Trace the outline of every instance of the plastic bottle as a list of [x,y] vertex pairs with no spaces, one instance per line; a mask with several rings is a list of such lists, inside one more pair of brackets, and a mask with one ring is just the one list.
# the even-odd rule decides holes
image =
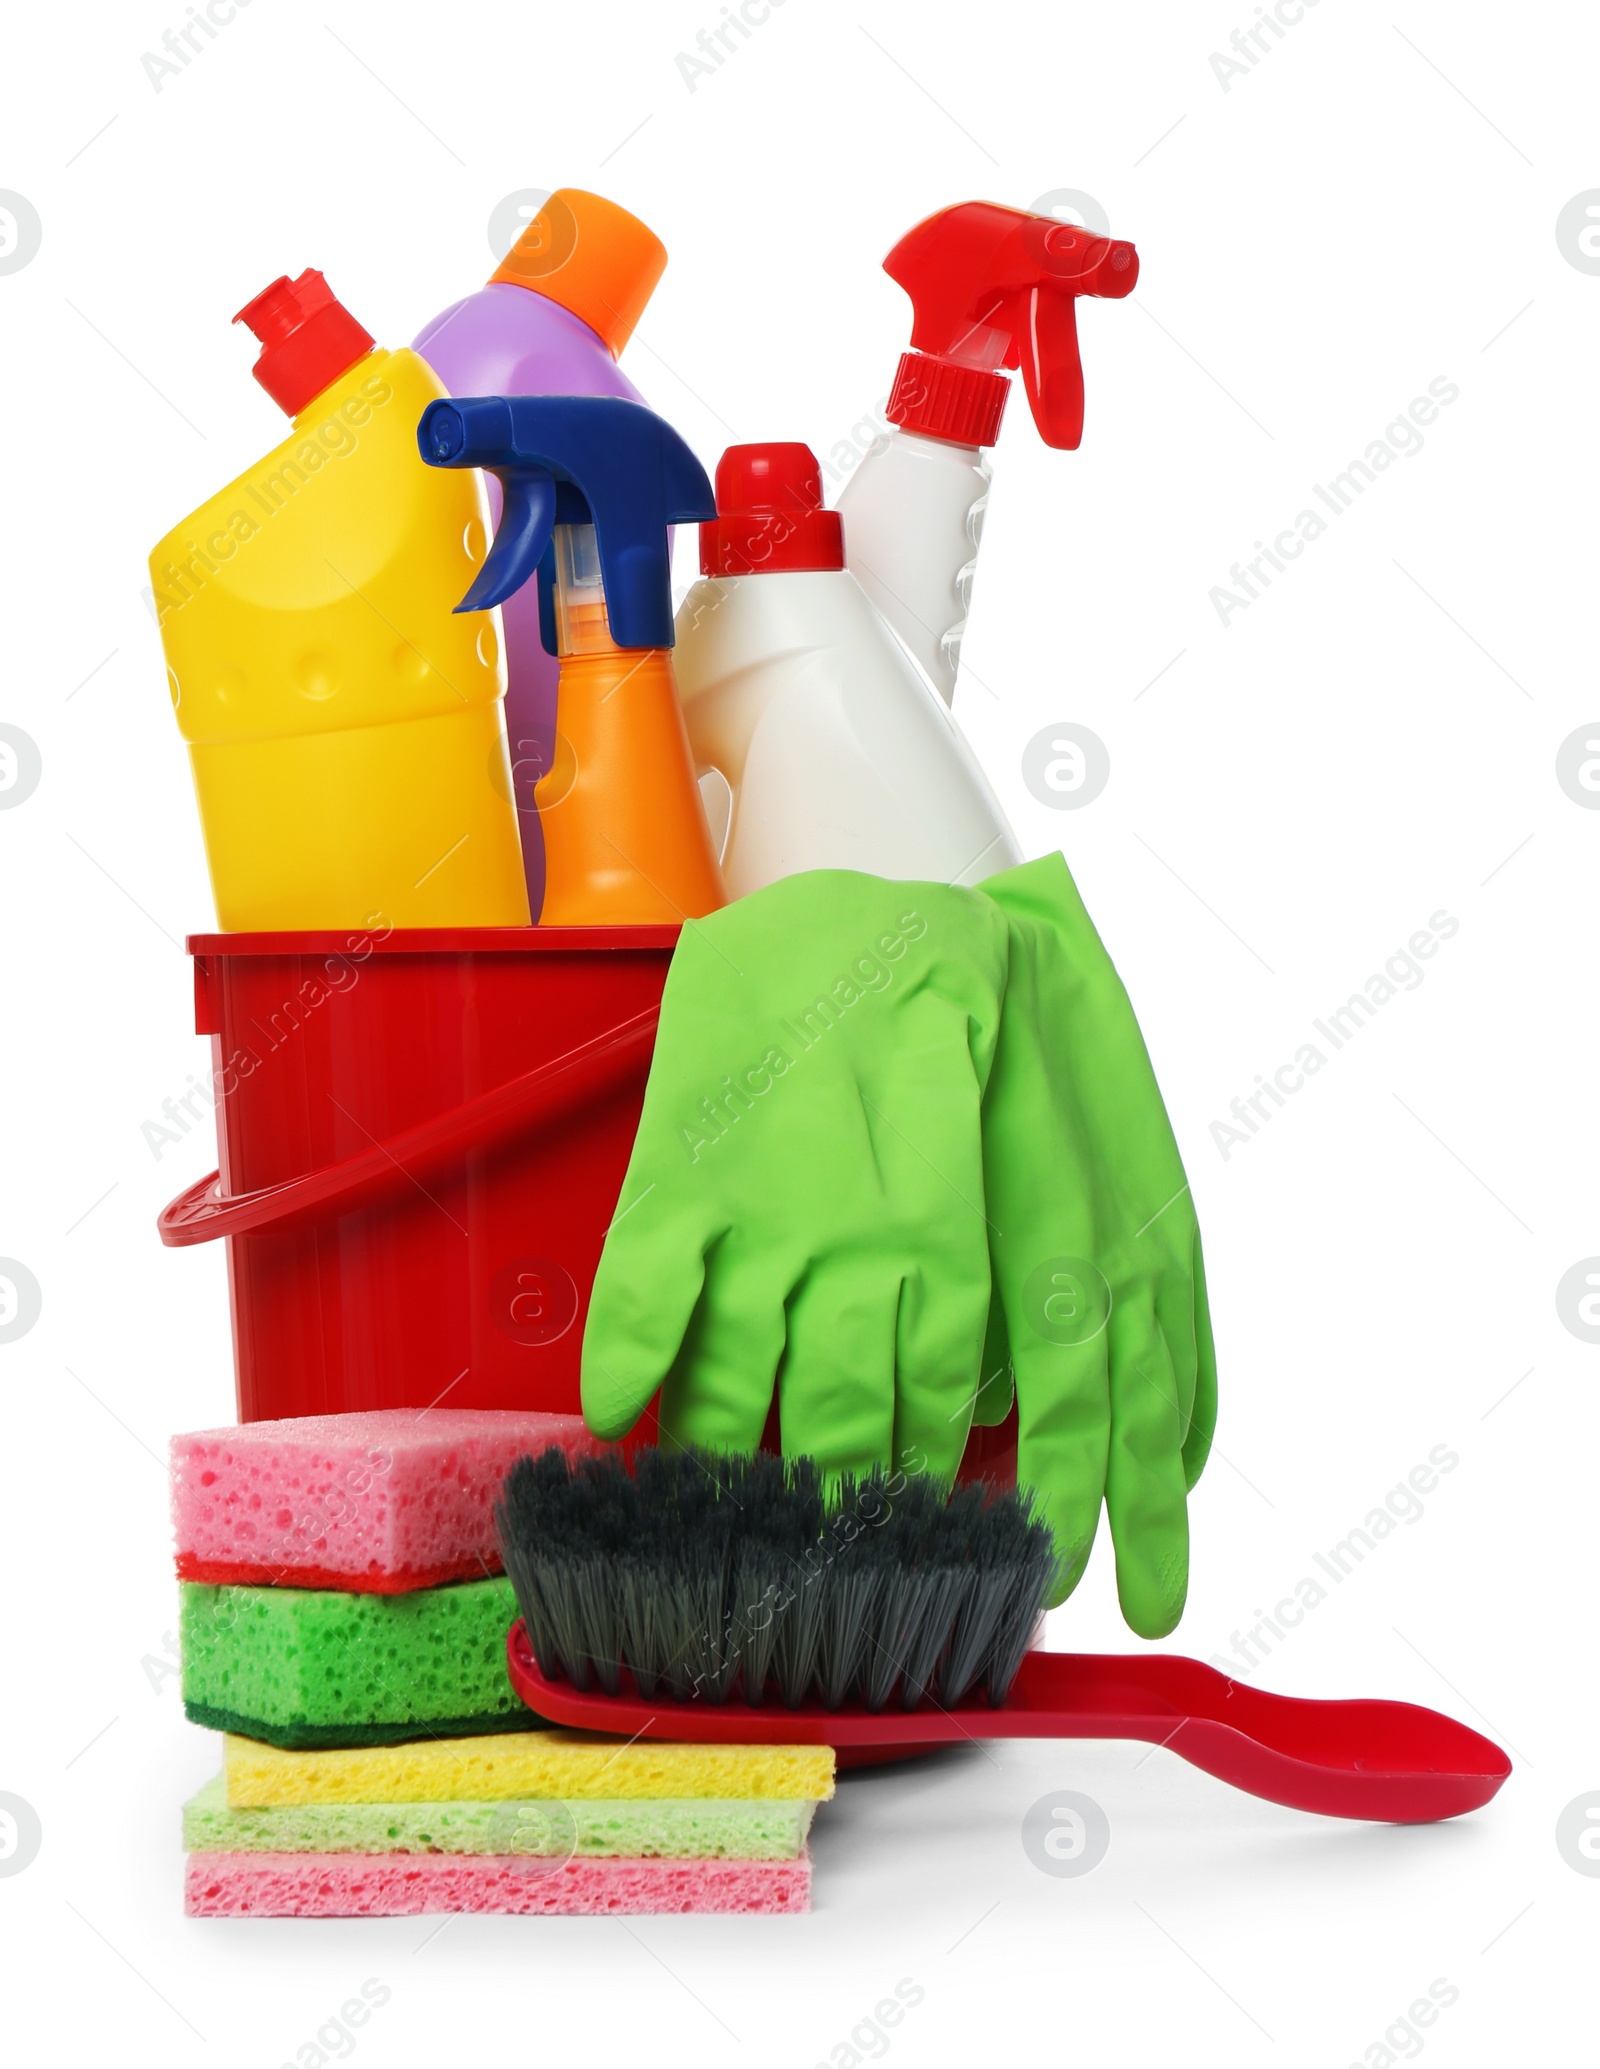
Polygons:
[[1081,440],[1084,399],[1075,323],[1076,296],[1125,297],[1138,279],[1135,247],[1056,220],[980,201],[945,208],[916,226],[890,252],[883,267],[911,296],[914,309],[911,349],[902,356],[886,411],[894,428],[867,453],[841,493],[855,574],[948,705],[952,699],[991,477],[982,449],[995,444],[1010,385],[1002,369],[1020,367],[1036,424],[1047,446],[1074,450]]
[[[483,287],[444,310],[413,342],[451,395],[522,394],[608,395],[641,400],[617,362],[666,265],[667,250],[646,226],[610,200],[581,190],[561,188],[551,195]],[[534,801],[534,787],[553,765],[558,667],[541,643],[536,589],[531,586],[508,599],[502,611],[507,669],[505,712],[530,909],[540,911],[544,876],[543,842]],[[500,513],[498,482],[489,483],[490,519],[498,525]]]
[[817,868],[847,868],[891,878],[973,884],[1021,859],[1015,838],[965,739],[845,564],[846,536],[838,514],[823,509],[818,460],[802,443],[735,446],[725,453],[716,472],[718,518],[701,526],[701,579],[680,607],[677,673],[697,767],[717,769],[733,793],[723,869],[730,896],[740,896],[782,876]]
[[535,793],[545,841],[546,877],[541,925],[568,926],[658,923],[697,917],[725,903],[726,895],[691,762],[674,672],[668,526],[714,516],[712,487],[690,449],[664,421],[638,403],[612,398],[539,398],[516,396],[439,401],[425,412],[416,436],[425,458],[442,469],[484,468],[500,476],[505,508],[489,559],[458,609],[484,611],[514,594],[537,570],[542,641],[560,659],[555,762]]
[[501,708],[505,679],[498,615],[463,621],[451,608],[488,546],[486,497],[475,476],[439,476],[420,462],[414,434],[418,415],[443,389],[413,351],[383,350],[334,297],[318,271],[277,279],[238,315],[263,343],[254,376],[295,422],[291,437],[178,525],[152,552],[150,566],[174,709],[189,747],[219,925],[227,931],[364,927],[380,915],[393,927],[525,925],[529,918]]

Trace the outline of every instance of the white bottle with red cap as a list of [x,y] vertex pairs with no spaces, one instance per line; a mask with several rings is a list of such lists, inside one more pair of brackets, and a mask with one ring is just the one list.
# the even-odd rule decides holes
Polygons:
[[1010,384],[1004,369],[1020,367],[1036,425],[1048,446],[1073,450],[1081,438],[1084,401],[1074,307],[1077,297],[1124,298],[1138,279],[1134,246],[1049,217],[975,201],[944,209],[915,226],[890,252],[883,267],[910,295],[914,309],[912,349],[902,356],[886,411],[894,428],[864,456],[839,498],[851,538],[851,564],[860,582],[948,705],[953,696],[991,477],[983,450],[996,441]]
[[676,670],[692,749],[702,776],[714,769],[732,792],[722,867],[729,895],[740,897],[784,876],[819,868],[851,869],[894,879],[973,884],[1023,859],[1004,814],[964,737],[846,565],[841,517],[823,509],[819,463],[802,443],[735,446],[724,454],[715,478],[719,518],[700,527],[703,579],[691,589],[677,616]]

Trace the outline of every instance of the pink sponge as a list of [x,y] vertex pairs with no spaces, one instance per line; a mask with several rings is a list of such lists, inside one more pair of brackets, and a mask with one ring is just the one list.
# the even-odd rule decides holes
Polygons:
[[558,1446],[571,1457],[599,1448],[579,1416],[517,1411],[396,1409],[265,1421],[179,1436],[171,1444],[172,1498],[179,1578],[211,1584],[265,1584],[395,1594],[501,1570],[491,1514],[504,1475],[516,1458]]
[[573,1857],[557,1863],[523,1855],[388,1854],[225,1852],[191,1854],[187,1861],[185,1907],[190,1916],[354,1917],[433,1913],[496,1913],[507,1914],[792,1913],[810,1910],[810,1857],[776,1861]]

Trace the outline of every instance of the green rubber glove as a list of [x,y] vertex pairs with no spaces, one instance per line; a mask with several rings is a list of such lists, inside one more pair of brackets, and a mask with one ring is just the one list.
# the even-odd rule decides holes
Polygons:
[[1000,1036],[983,1108],[985,1190],[995,1284],[1009,1339],[1019,1413],[1018,1481],[1036,1489],[1068,1568],[1061,1599],[1075,1586],[1089,1557],[1103,1493],[1115,1552],[1119,1599],[1129,1627],[1148,1639],[1167,1635],[1181,1616],[1188,1579],[1187,1491],[1203,1468],[1216,1417],[1216,1373],[1197,1221],[1179,1154],[1132,1006],[1059,854],[989,878],[982,887],[1009,922],[1008,976]]
[[750,1452],[758,1446],[776,1383],[784,1452],[813,1454],[827,1471],[905,1466],[953,1476],[967,1438],[991,1299],[980,1110],[999,1031],[1008,953],[1008,920],[980,891],[816,871],[782,881],[684,928],[668,977],[655,1053],[634,1152],[595,1281],[582,1352],[582,1402],[591,1429],[606,1439],[626,1433],[660,1385],[662,1442]]

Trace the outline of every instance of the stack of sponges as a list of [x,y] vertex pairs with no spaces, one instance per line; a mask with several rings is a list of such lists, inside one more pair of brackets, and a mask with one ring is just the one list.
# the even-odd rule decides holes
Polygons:
[[178,1437],[172,1443],[173,1509],[182,1597],[180,1628],[185,1708],[192,1721],[287,1747],[374,1745],[429,1736],[526,1729],[529,1715],[511,1688],[505,1670],[505,1634],[517,1614],[510,1584],[501,1573],[492,1512],[504,1474],[517,1457],[558,1445],[571,1456],[596,1448],[580,1418],[528,1412],[392,1410],[264,1422]]
[[530,1913],[807,1910],[811,1880],[805,1841],[816,1803],[834,1793],[831,1749],[620,1743],[545,1729],[518,1700],[506,1673],[505,1640],[518,1611],[499,1559],[492,1514],[504,1475],[517,1458],[559,1445],[570,1457],[596,1448],[580,1418],[516,1412],[400,1410],[258,1423],[175,1438],[172,1463],[185,1710],[193,1721],[225,1731],[225,1771],[185,1808],[186,1909],[203,1916],[340,1916],[463,1911]]
[[834,1755],[830,1748],[621,1743],[549,1730],[368,1749],[291,1751],[229,1736],[223,1774],[186,1807],[186,1909],[198,1916],[368,1916],[431,1912],[561,1913],[794,1912],[809,1908],[810,1862],[804,1844],[816,1803],[834,1793]]

